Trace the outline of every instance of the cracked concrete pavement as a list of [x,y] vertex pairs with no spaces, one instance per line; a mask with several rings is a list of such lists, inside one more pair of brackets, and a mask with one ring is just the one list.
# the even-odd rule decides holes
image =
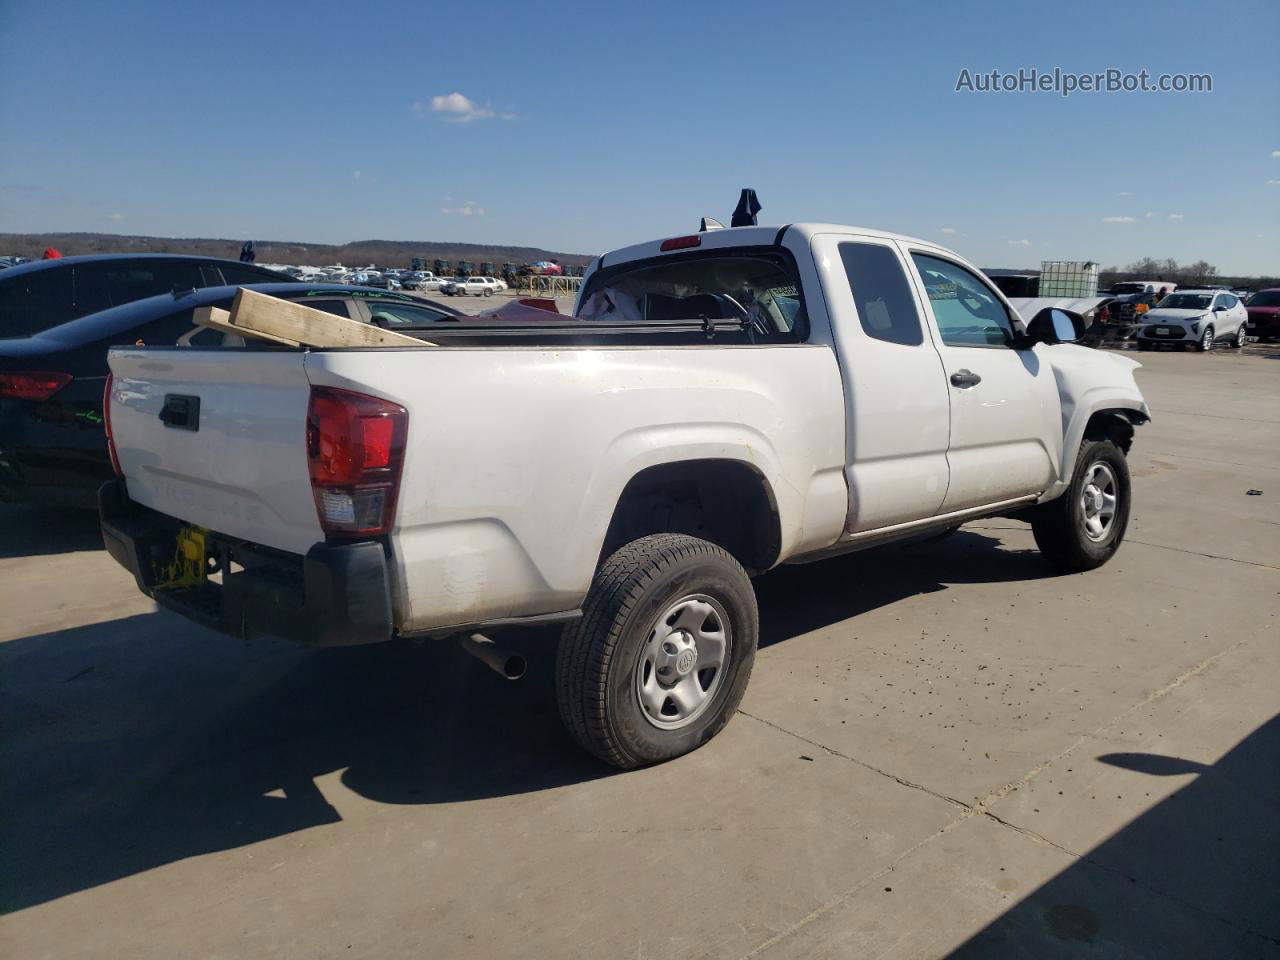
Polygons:
[[1110,565],[1085,575],[1057,576],[1041,562],[1023,523],[975,522],[949,538],[776,571],[759,580],[763,643],[742,712],[708,748],[661,767],[620,775],[578,754],[559,729],[551,693],[548,637],[521,637],[534,663],[527,682],[509,685],[447,647],[388,647],[309,653],[271,645],[242,647],[155,609],[96,546],[91,524],[12,507],[0,513],[0,697],[4,872],[0,951],[21,958],[218,956],[431,957],[1280,957],[1280,630],[1280,349],[1253,347],[1244,353],[1144,354],[1139,379],[1157,419],[1139,431],[1132,459],[1136,499],[1129,541]]

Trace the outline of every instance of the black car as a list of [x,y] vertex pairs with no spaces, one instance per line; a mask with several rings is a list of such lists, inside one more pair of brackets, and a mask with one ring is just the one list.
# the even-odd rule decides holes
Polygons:
[[[102,396],[108,371],[107,352],[112,345],[142,345],[244,346],[241,338],[193,324],[192,310],[205,306],[230,307],[237,287],[223,286],[158,295],[66,323],[26,338],[0,339],[0,501],[80,508],[94,508],[97,488],[112,475],[103,424]],[[383,327],[410,331],[457,320],[460,314],[452,308],[385,291],[334,284],[288,283],[248,285],[249,289]]]
[[184,290],[219,286],[293,281],[288,275],[247,263],[219,258],[150,254],[76,256],[28,262],[0,272],[0,338],[24,337],[87,315],[177,289]]

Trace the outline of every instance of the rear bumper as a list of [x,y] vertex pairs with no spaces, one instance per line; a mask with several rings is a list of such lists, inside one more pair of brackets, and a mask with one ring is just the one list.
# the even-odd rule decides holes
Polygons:
[[1250,336],[1273,337],[1280,335],[1280,315],[1273,314],[1269,315],[1258,315],[1250,316],[1247,322],[1247,329]]
[[222,582],[181,588],[161,587],[161,568],[174,558],[175,536],[183,522],[129,501],[123,479],[103,484],[98,496],[104,545],[111,556],[134,575],[140,590],[161,605],[211,628],[239,638],[274,636],[311,647],[365,644],[391,640],[394,630],[388,564],[383,544],[372,541],[340,545],[316,544],[303,557],[209,535],[216,548],[209,553],[244,568],[222,574]]

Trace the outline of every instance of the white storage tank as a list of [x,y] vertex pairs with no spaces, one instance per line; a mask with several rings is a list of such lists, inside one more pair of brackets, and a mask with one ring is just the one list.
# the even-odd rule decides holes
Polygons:
[[1038,293],[1039,297],[1093,297],[1098,289],[1099,263],[1091,261],[1042,261]]

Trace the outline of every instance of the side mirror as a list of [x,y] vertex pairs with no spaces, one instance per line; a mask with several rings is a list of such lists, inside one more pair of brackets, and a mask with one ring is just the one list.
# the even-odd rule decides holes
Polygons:
[[1224,311],[1229,308],[1223,305],[1218,305],[1213,308],[1213,312],[1220,312]]
[[1027,336],[1032,344],[1039,343],[1052,344],[1074,342],[1082,337],[1086,328],[1085,320],[1080,314],[1054,307],[1044,309],[1037,313],[1027,325]]

